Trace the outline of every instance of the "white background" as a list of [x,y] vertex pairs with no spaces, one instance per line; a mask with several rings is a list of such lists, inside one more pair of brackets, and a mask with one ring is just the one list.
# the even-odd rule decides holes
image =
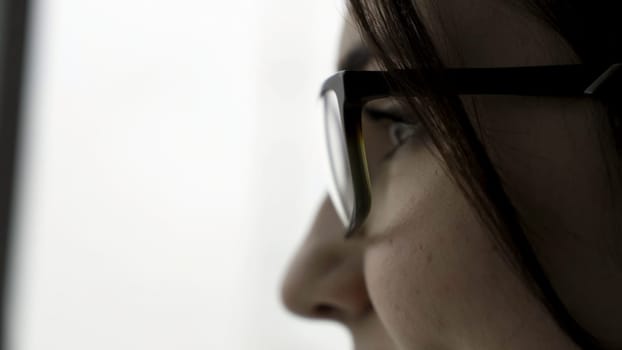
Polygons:
[[237,349],[346,349],[352,347],[345,331],[335,325],[308,322],[287,314],[279,302],[279,285],[287,263],[302,238],[323,191],[321,165],[323,151],[316,105],[319,85],[332,71],[345,7],[339,0],[220,0],[40,0],[34,2],[26,90],[26,114],[19,179],[19,202],[11,271],[8,350]]

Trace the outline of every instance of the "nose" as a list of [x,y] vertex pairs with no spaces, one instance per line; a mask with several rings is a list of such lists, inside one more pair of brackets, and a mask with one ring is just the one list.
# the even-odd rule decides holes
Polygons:
[[344,322],[362,316],[369,310],[371,306],[364,280],[362,256],[363,250],[361,242],[355,239],[345,240],[344,235],[345,231],[330,200],[325,199],[319,209],[307,237],[297,252],[287,272],[282,289],[282,298],[285,305],[289,310],[301,316],[311,318],[332,319]]

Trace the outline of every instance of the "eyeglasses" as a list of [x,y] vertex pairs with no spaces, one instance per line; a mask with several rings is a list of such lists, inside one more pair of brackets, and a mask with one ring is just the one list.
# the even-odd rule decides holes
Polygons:
[[[362,127],[362,117],[365,105],[375,100],[400,96],[400,92],[392,89],[388,82],[389,73],[382,71],[340,71],[327,79],[323,84],[320,95],[324,103],[324,128],[331,172],[329,194],[338,215],[346,228],[345,238],[349,237],[360,228],[367,217],[371,207],[371,180],[364,133]],[[622,63],[605,66],[597,66],[581,64],[574,65],[494,68],[479,68],[445,69],[432,79],[441,86],[444,93],[456,95],[506,95],[529,96],[574,96],[599,95],[609,90],[622,79]],[[421,76],[421,71],[410,70],[394,72],[403,75],[410,79],[416,79]]]

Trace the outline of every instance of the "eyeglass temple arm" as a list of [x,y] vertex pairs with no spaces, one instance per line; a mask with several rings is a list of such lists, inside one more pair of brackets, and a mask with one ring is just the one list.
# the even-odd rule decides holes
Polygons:
[[422,86],[431,88],[437,92],[464,95],[511,95],[534,96],[578,96],[607,94],[613,87],[622,86],[622,63],[618,63],[608,66],[601,66],[582,64],[570,65],[490,68],[450,68],[436,74],[432,74],[426,77],[421,71],[407,70],[389,72],[385,71],[348,71],[342,72],[344,80],[348,80],[348,86],[346,100],[366,100],[384,96],[399,94],[401,89],[392,89],[389,83],[393,74],[400,77],[407,76],[410,83],[418,81],[422,81]]
[[447,69],[446,83],[455,93],[462,94],[507,95],[542,96],[571,96],[594,95],[607,93],[614,86],[619,86],[622,79],[622,64],[618,63],[608,66],[598,66],[581,64],[575,65],[507,68],[457,69]]

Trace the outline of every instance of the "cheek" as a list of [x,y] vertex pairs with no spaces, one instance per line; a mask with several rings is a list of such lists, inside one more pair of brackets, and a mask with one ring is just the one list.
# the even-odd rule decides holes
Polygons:
[[438,349],[449,348],[508,348],[501,343],[516,335],[516,329],[524,330],[524,324],[543,324],[543,311],[496,248],[489,233],[476,218],[475,213],[459,190],[441,168],[436,158],[423,147],[406,150],[392,162],[373,194],[376,203],[368,220],[367,243],[364,259],[364,274],[370,299],[378,316],[395,342],[405,349],[420,348]]
[[472,338],[473,334],[465,334],[464,330],[487,319],[490,312],[498,312],[502,303],[493,301],[495,287],[504,276],[512,276],[505,269],[485,232],[476,221],[457,192],[451,203],[433,200],[426,202],[426,207],[418,206],[419,214],[412,213],[411,218],[418,217],[422,220],[404,221],[404,225],[385,232],[369,246],[365,258],[365,275],[369,294],[376,311],[395,340],[405,348],[420,346],[424,348],[450,348],[464,342],[463,338]]
[[485,269],[473,268],[476,273],[465,273],[463,267],[472,264],[485,265],[478,262],[485,256],[490,255],[492,247],[457,188],[448,177],[436,159],[423,144],[413,144],[398,153],[374,187],[374,203],[367,224],[370,243],[365,258],[365,275],[371,300],[379,316],[395,340],[405,348],[426,345],[422,348],[434,348],[446,346],[456,322],[457,312],[463,308],[462,302],[466,295],[482,294],[482,275],[489,272]]
[[461,252],[451,250],[448,243],[449,237],[433,237],[434,233],[422,229],[414,231],[386,233],[392,236],[379,241],[368,249],[365,259],[365,274],[369,295],[376,311],[393,338],[405,348],[425,344],[424,348],[435,348],[448,345],[441,342],[449,340],[452,326],[451,301],[456,299],[464,288],[460,286],[460,271],[448,268]]
[[406,222],[401,227],[385,232],[368,246],[364,259],[364,273],[369,297],[375,310],[394,342],[404,349],[458,349],[462,348],[485,349],[509,349],[532,348],[535,344],[527,344],[511,347],[505,343],[519,334],[523,339],[541,341],[523,326],[530,323],[542,325],[545,314],[515,274],[508,267],[486,232],[473,217],[469,210],[458,204],[461,200],[457,197],[454,204],[432,203],[426,208],[419,208],[423,214],[412,216],[425,218],[425,222]]
[[430,205],[431,197],[440,198],[448,195],[446,190],[448,182],[443,170],[435,157],[430,151],[433,146],[426,144],[424,140],[413,139],[401,146],[394,154],[392,158],[384,162],[375,169],[375,175],[372,182],[372,194],[371,209],[365,227],[368,236],[384,235],[386,231],[392,231],[406,224],[410,225],[414,222],[420,222],[414,215],[420,215],[422,207]]

